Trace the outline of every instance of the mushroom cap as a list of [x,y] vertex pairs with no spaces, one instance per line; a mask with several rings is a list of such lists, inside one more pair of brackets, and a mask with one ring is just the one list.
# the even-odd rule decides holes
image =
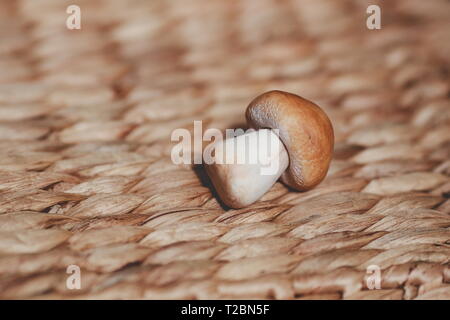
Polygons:
[[284,183],[293,188],[301,191],[311,189],[322,181],[326,176],[332,156],[334,144],[334,136],[332,124],[325,112],[317,105],[299,96],[286,92],[276,90],[267,92],[255,98],[246,109],[246,117],[248,125],[256,129],[267,128],[279,130],[279,137],[284,144],[289,154],[289,165],[286,171],[282,174],[281,179]]

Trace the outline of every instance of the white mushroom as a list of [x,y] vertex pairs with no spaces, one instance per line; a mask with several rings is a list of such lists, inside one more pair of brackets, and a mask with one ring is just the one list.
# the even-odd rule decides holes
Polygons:
[[[246,111],[246,116],[249,126],[259,130],[230,139],[218,142],[210,146],[215,152],[215,163],[206,160],[206,170],[218,194],[224,203],[233,208],[239,208],[247,206],[254,202],[264,195],[280,177],[282,181],[292,188],[301,191],[311,189],[322,181],[326,176],[332,156],[334,141],[333,129],[330,120],[320,107],[309,101],[291,93],[279,91],[270,91],[259,96],[252,101]],[[237,145],[236,152],[231,152],[231,145]]]
[[[206,165],[207,172],[212,181],[217,192],[224,203],[233,208],[244,207],[256,201],[266,193],[273,185],[287,168],[289,163],[289,158],[286,149],[278,137],[272,130],[263,129],[248,133],[229,139],[215,143],[207,147],[214,149],[214,163],[210,165]],[[210,153],[207,149],[206,153]]]

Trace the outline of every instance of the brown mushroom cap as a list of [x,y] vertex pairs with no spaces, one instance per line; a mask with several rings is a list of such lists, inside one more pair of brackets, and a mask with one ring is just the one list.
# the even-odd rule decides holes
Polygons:
[[322,109],[313,103],[299,96],[289,93],[275,90],[267,92],[255,98],[246,109],[246,118],[249,126],[258,129],[264,128],[279,129],[279,137],[284,144],[289,154],[289,167],[281,177],[282,181],[296,190],[307,190],[319,184],[325,177],[329,167],[332,156],[334,144],[334,135],[332,125],[328,117]]

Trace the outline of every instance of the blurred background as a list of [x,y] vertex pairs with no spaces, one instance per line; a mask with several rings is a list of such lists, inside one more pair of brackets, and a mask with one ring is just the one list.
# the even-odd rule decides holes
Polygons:
[[[439,0],[101,0],[0,0],[0,298],[225,298],[378,299],[449,298],[449,284],[450,138],[449,70],[450,66],[450,1]],[[332,120],[336,136],[335,153],[327,179],[315,189],[304,193],[292,192],[279,182],[258,203],[241,210],[230,210],[220,204],[214,192],[200,176],[201,171],[172,164],[170,134],[178,127],[192,128],[194,119],[203,121],[203,129],[245,127],[244,109],[255,96],[272,89],[290,91],[319,104]],[[363,280],[369,264],[379,265],[383,275],[383,290],[368,290]],[[82,269],[82,290],[68,290],[66,267],[73,263]],[[381,6],[381,30],[369,30],[366,25],[368,5]],[[78,5],[81,11],[81,29],[68,30],[66,25],[68,5]]]
[[[70,122],[76,119],[114,120],[119,118],[132,123],[155,123],[157,130],[170,130],[172,120],[176,120],[175,127],[192,117],[198,120],[213,119],[211,126],[222,128],[244,123],[243,112],[253,97],[271,88],[293,92],[316,102],[330,113],[336,125],[338,142],[346,131],[388,120],[402,120],[419,107],[423,99],[448,98],[449,25],[449,1],[438,1],[292,0],[202,1],[198,0],[176,1],[141,0],[121,1],[71,1],[34,0],[5,1],[1,2],[0,84],[19,82],[19,88],[25,82],[34,89],[23,89],[30,99],[44,97],[53,107],[68,106],[55,113],[55,121]],[[372,3],[381,7],[381,30],[369,30],[366,26],[367,8]],[[81,30],[69,30],[64,26],[69,15],[65,9],[73,3],[81,8]],[[129,133],[128,139],[140,141],[159,139],[142,128]],[[114,129],[119,131],[131,129],[116,125]],[[9,88],[1,86],[1,93]]]

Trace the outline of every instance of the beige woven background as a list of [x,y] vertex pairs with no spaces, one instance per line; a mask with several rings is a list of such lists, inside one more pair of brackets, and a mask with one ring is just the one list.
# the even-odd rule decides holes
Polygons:
[[[369,31],[366,27],[366,7],[378,1],[324,0],[206,0],[134,0],[120,1],[0,0],[0,298],[72,298],[179,299],[190,298],[363,299],[450,299],[450,104],[449,100],[450,44],[450,1],[399,0],[382,2],[382,30]],[[336,136],[335,155],[327,179],[315,189],[305,193],[292,192],[278,182],[262,200],[244,210],[230,210],[221,206],[212,191],[201,167],[175,166],[170,159],[170,134],[176,127],[192,128],[194,120],[203,120],[203,126],[223,129],[244,126],[244,110],[252,98],[269,89],[281,89],[301,95],[321,105],[332,119]],[[76,3],[82,10],[82,29],[69,31],[65,26],[67,5]],[[82,290],[66,289],[67,267],[73,263],[81,268]],[[381,267],[381,290],[368,290],[366,281],[368,265]]]

